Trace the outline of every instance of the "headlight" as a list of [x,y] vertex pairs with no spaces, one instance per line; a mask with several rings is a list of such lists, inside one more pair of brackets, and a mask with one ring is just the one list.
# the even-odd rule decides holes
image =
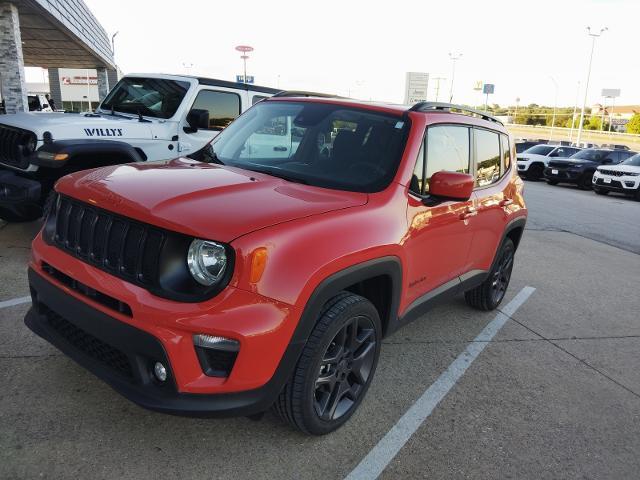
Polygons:
[[224,246],[212,241],[198,239],[194,239],[191,243],[188,251],[187,262],[190,273],[197,282],[205,286],[210,286],[216,283],[223,277],[227,264],[227,256]]
[[625,172],[624,175],[629,176],[639,176],[640,174],[640,173],[629,172]]

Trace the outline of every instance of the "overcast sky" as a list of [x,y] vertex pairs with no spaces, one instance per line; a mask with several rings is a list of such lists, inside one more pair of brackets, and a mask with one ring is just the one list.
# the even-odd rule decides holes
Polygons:
[[[110,35],[118,30],[115,42],[116,61],[124,73],[141,72],[189,73],[231,80],[242,71],[242,62],[233,47],[242,43],[255,47],[248,64],[248,74],[255,75],[257,84],[292,89],[306,89],[397,102],[403,102],[406,71],[428,71],[432,77],[447,77],[440,84],[440,100],[448,100],[451,65],[448,52],[462,52],[455,74],[454,101],[476,104],[483,102],[479,93],[473,91],[473,83],[480,80],[497,85],[489,103],[513,104],[518,96],[521,105],[530,103],[553,104],[555,91],[551,75],[558,83],[558,103],[572,106],[575,101],[578,80],[584,85],[591,42],[585,26],[609,28],[596,43],[588,104],[599,102],[601,88],[619,88],[623,91],[616,104],[640,103],[640,57],[637,38],[640,0],[520,0],[362,1],[283,1],[109,0],[84,0]],[[435,82],[431,80],[429,100],[435,100]]]

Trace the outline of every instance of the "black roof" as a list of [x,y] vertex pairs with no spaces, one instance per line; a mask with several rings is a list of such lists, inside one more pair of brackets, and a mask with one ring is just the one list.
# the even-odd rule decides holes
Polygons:
[[277,89],[269,87],[260,86],[242,83],[202,77],[190,77],[197,79],[200,84],[211,86],[216,86],[230,88],[241,89],[265,93],[274,94],[282,91],[282,89]]

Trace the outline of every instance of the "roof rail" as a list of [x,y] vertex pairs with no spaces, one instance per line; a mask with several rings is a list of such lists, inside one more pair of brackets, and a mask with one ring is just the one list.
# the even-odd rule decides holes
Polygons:
[[443,112],[451,112],[455,113],[460,112],[460,113],[472,116],[476,116],[482,119],[495,122],[501,125],[504,125],[501,121],[485,112],[459,105],[441,102],[418,102],[409,109],[409,111],[428,112],[428,111]]
[[304,91],[288,90],[284,90],[279,92],[271,97],[309,97],[332,98],[346,98],[342,97],[336,95],[316,92]]

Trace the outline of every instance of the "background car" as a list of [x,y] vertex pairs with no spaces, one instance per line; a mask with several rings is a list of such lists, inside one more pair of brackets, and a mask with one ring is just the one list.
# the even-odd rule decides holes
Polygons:
[[592,179],[595,171],[601,165],[614,165],[619,163],[636,154],[636,152],[622,150],[600,149],[586,149],[579,152],[567,159],[554,159],[549,161],[548,166],[544,171],[544,177],[550,185],[555,185],[559,183],[566,183],[575,184],[582,189],[588,189],[592,188]]
[[593,176],[593,189],[598,194],[605,195],[612,191],[634,196],[636,200],[640,201],[640,154],[637,154],[623,161],[619,165],[605,166],[601,166],[596,169]]
[[566,158],[570,157],[581,150],[576,147],[556,145],[548,145],[540,144],[530,148],[522,153],[517,155],[517,170],[520,175],[533,180],[537,180],[542,178],[544,170],[550,159],[555,157]]
[[536,145],[542,144],[546,144],[547,142],[546,141],[536,140],[525,140],[523,141],[519,141],[515,143],[516,151],[516,153],[521,153],[532,147]]

